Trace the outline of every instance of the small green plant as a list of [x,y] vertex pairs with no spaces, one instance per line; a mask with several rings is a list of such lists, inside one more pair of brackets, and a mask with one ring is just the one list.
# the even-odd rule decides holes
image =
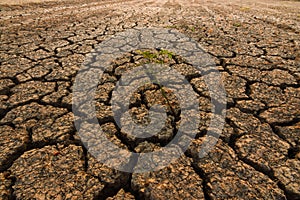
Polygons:
[[191,29],[190,30],[193,32],[195,32],[195,27],[193,26],[189,28]]
[[157,55],[148,51],[143,51],[145,52],[142,52],[143,57],[148,58],[146,59],[152,60],[158,57],[157,56]]
[[163,55],[167,55],[169,59],[173,59],[171,58],[175,55],[173,53],[167,50],[165,50],[161,49],[159,52],[159,54]]
[[[165,63],[164,56],[166,56],[169,58],[167,59],[172,59],[174,55],[173,53],[169,51],[164,49],[161,49],[156,52],[150,52],[149,50],[143,51],[138,50],[137,53],[141,54],[143,57],[149,60],[149,64],[151,62],[162,64],[161,65]],[[154,83],[156,83],[158,85],[159,89],[160,90],[163,97],[166,101],[171,111],[171,112],[175,113],[174,109],[171,104],[168,98],[167,94],[168,92],[164,90],[163,86],[162,85],[157,78],[156,75],[156,74],[160,72],[154,72],[150,70],[147,70],[147,74],[151,77],[153,78]]]
[[173,53],[167,50],[161,49],[160,50],[156,52],[152,52],[148,50],[144,51],[137,51],[137,53],[141,54],[143,57],[149,60],[149,62],[152,62],[162,64],[166,62],[165,57],[166,55],[168,59],[172,59],[174,55]]
[[242,26],[241,25],[240,23],[234,23],[233,26],[238,27]]

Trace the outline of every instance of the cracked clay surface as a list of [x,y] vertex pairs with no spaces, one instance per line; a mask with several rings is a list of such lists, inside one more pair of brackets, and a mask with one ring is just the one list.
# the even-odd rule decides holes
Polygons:
[[[107,199],[111,200],[148,199],[204,199],[208,200],[231,199],[300,199],[300,13],[300,2],[294,1],[264,0],[245,1],[231,0],[227,1],[173,0],[124,0],[71,0],[67,1],[54,1],[34,4],[0,5],[0,184],[0,200],[19,199]],[[163,63],[183,75],[196,93],[200,108],[195,115],[199,116],[200,122],[196,136],[186,152],[182,152],[180,144],[171,146],[174,152],[181,152],[182,156],[159,171],[132,174],[112,169],[101,163],[86,149],[74,125],[75,116],[72,111],[72,94],[75,77],[86,57],[99,44],[116,34],[134,28],[147,28],[151,27],[175,30],[193,39],[213,58],[227,94],[227,104],[224,128],[216,145],[205,157],[200,158],[198,153],[208,130],[212,107],[209,91],[201,74],[187,61],[179,55],[153,48],[130,51],[115,59],[104,73],[95,93],[97,119],[106,137],[119,148],[139,153],[150,152],[165,146],[175,135],[180,125],[180,106],[176,97],[169,88],[150,83],[138,88],[130,95],[129,112],[136,123],[149,124],[148,109],[155,104],[163,105],[167,113],[165,125],[157,134],[148,138],[137,138],[127,134],[125,129],[129,129],[125,121],[120,128],[115,121],[111,107],[112,92],[124,73],[149,62]],[[204,74],[216,73],[208,70]],[[88,123],[84,129],[91,128]]]

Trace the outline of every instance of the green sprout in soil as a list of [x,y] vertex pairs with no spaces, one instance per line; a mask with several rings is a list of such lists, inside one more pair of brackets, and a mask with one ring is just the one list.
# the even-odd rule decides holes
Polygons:
[[191,29],[190,30],[193,32],[195,32],[195,27],[193,26],[189,28]]
[[167,55],[169,59],[172,59],[174,55],[173,53],[167,50],[165,50],[161,49],[159,52],[160,55]]
[[175,56],[173,55],[175,54],[167,50],[161,49],[157,52],[152,52],[147,50],[145,51],[140,51],[139,49],[138,53],[142,55],[145,58],[149,60],[149,62],[152,62],[161,64],[166,63]]
[[238,27],[242,26],[241,25],[240,23],[234,23],[233,26]]
[[[159,51],[154,53],[146,50],[147,51],[138,51],[139,54],[143,55],[143,57],[149,60],[149,63],[153,62],[156,63],[161,64],[161,65],[167,62],[165,59],[167,57],[168,59],[172,59],[174,56],[174,54],[173,53],[169,51],[164,49],[160,49]],[[155,73],[148,70],[147,71],[148,75],[153,78],[153,81],[159,88],[163,97],[166,101],[172,113],[175,114],[175,112],[167,96],[167,92],[164,89],[162,84],[160,83],[155,75],[157,72]]]
[[149,52],[150,51],[146,51],[142,52],[143,57],[148,59],[151,60],[156,59],[157,58],[157,54]]

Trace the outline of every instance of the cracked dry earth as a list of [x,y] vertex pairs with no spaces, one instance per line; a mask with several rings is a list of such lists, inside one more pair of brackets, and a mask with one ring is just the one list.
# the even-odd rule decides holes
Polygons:
[[[241,1],[231,0],[225,2],[214,0],[209,1],[157,0],[151,1],[125,0],[106,0],[102,1],[84,0],[51,2],[38,4],[0,5],[1,29],[0,54],[0,199],[181,199],[300,199],[300,55],[299,50],[300,32],[300,2],[268,0]],[[107,138],[121,148],[137,152],[149,152],[164,146],[173,138],[180,123],[180,107],[172,92],[162,96],[159,86],[152,84],[141,87],[132,95],[130,102],[130,112],[137,123],[147,123],[147,109],[157,103],[164,105],[167,111],[166,126],[155,136],[142,140],[130,137],[114,121],[110,106],[112,92],[123,73],[141,64],[151,62],[163,62],[183,74],[197,93],[200,107],[199,114],[201,121],[197,135],[187,151],[177,160],[159,171],[136,174],[121,172],[110,168],[98,162],[85,148],[74,126],[74,116],[72,112],[72,88],[76,74],[84,61],[87,54],[103,41],[120,32],[137,27],[141,28],[152,27],[174,29],[197,41],[202,48],[212,56],[221,75],[227,95],[227,112],[223,131],[216,145],[206,157],[199,158],[198,153],[207,131],[211,114],[210,95],[201,75],[191,65],[178,55],[162,54],[156,49],[151,49],[128,52],[120,58],[116,58],[99,83],[95,97],[97,101],[96,108],[98,121]],[[181,151],[180,146],[174,145],[174,151]]]

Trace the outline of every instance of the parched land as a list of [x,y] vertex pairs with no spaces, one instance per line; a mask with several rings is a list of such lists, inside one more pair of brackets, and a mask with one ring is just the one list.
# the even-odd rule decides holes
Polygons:
[[[255,0],[204,1],[196,0],[155,0],[151,1],[127,0],[75,0],[73,1],[53,1],[45,3],[10,5],[0,5],[0,188],[0,199],[165,199],[300,199],[300,28],[300,1]],[[227,94],[226,113],[224,128],[216,145],[204,158],[199,158],[200,147],[209,129],[212,108],[210,94],[203,78],[203,74],[199,74],[192,65],[179,55],[157,49],[138,49],[127,53],[113,61],[100,82],[95,95],[96,103],[96,115],[100,125],[107,138],[117,146],[126,150],[141,153],[153,151],[164,146],[176,135],[176,131],[180,126],[180,106],[175,96],[169,89],[153,84],[138,88],[131,96],[129,111],[137,123],[148,123],[148,108],[158,103],[165,106],[167,113],[165,127],[153,137],[142,139],[131,137],[114,121],[111,105],[112,92],[124,73],[136,67],[149,62],[164,63],[184,75],[196,93],[200,108],[197,114],[201,120],[196,137],[185,153],[178,159],[159,171],[132,174],[112,169],[101,163],[87,150],[74,125],[75,118],[72,109],[72,93],[75,77],[87,55],[101,43],[117,33],[134,28],[149,28],[163,28],[178,31],[193,39],[212,57],[220,74]],[[181,152],[181,145],[173,145],[174,151]],[[216,71],[206,71],[207,75]]]

